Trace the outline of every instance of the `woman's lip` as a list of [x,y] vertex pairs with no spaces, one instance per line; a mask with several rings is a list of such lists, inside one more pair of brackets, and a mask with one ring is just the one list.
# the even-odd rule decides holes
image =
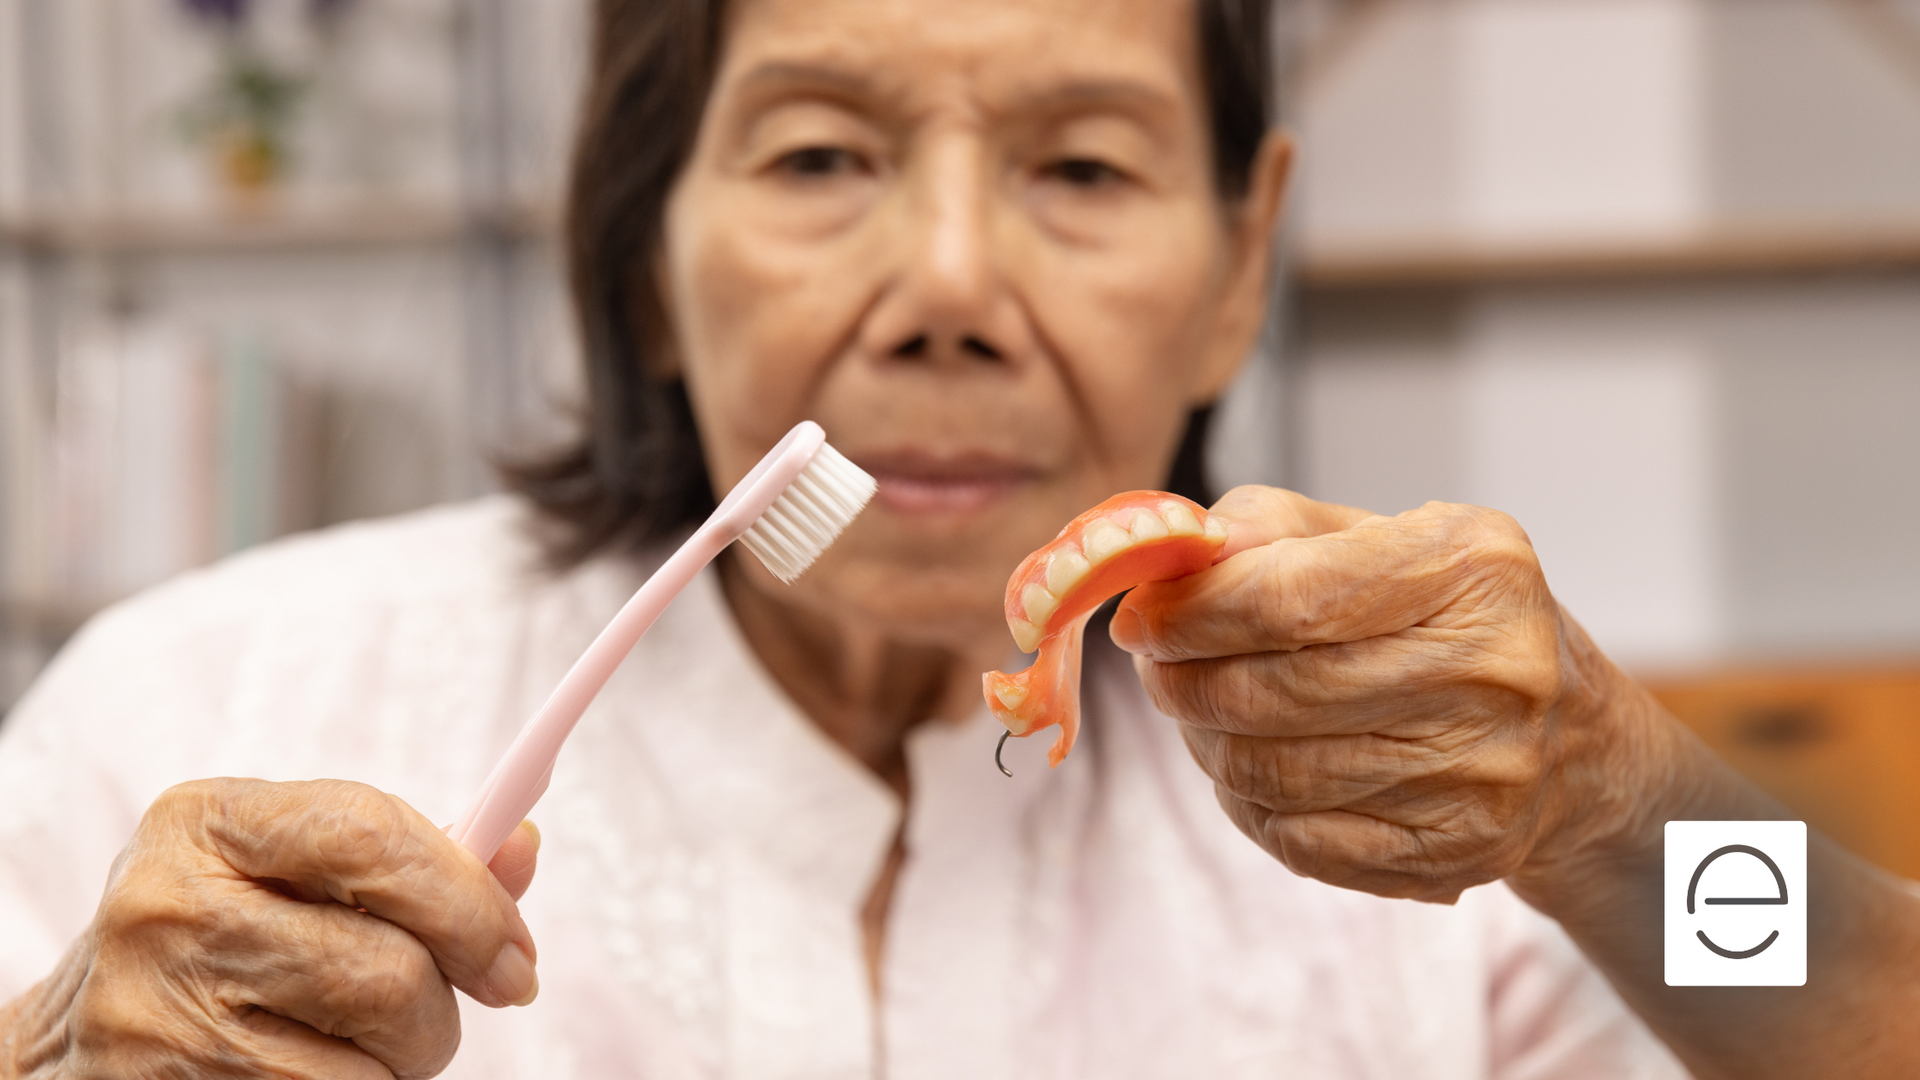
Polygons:
[[905,514],[955,514],[976,511],[1012,490],[1019,482],[1014,480],[967,480],[947,478],[936,479],[883,474],[876,474],[877,485],[876,500],[892,511]]
[[1037,477],[1038,470],[1026,464],[983,455],[944,457],[909,453],[859,455],[852,458],[877,481],[876,499],[892,511],[907,514],[952,514],[976,511]]

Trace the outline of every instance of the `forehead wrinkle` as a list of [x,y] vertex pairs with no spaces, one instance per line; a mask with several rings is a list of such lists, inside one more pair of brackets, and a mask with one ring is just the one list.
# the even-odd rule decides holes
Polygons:
[[788,93],[817,96],[878,114],[921,115],[958,105],[979,117],[1051,115],[1098,112],[1135,116],[1155,123],[1184,123],[1194,111],[1192,77],[1180,49],[1171,58],[1135,39],[1096,33],[1096,41],[1079,40],[1063,51],[1044,42],[1050,35],[1019,35],[1022,56],[1008,56],[1006,36],[972,32],[955,34],[946,26],[925,27],[910,38],[906,54],[875,48],[890,35],[859,36],[813,24],[779,33],[756,32],[730,46],[735,74],[722,71],[721,81],[753,107]]
[[1123,76],[1074,76],[1037,83],[1030,81],[987,96],[978,87],[970,88],[959,103],[920,101],[903,89],[910,84],[924,89],[927,84],[874,78],[866,73],[829,64],[788,61],[768,61],[756,65],[740,78],[736,91],[749,110],[791,96],[823,99],[867,113],[909,119],[947,110],[950,104],[958,104],[966,115],[997,125],[1004,123],[1059,122],[1078,116],[1109,115],[1138,120],[1154,130],[1175,129],[1185,121],[1187,111],[1180,98],[1150,81]]
[[845,108],[889,127],[915,122],[933,110],[914,92],[925,88],[924,80],[896,78],[881,65],[833,57],[814,59],[767,59],[754,63],[731,87],[728,96],[737,99],[738,112],[750,115],[788,101],[812,99]]

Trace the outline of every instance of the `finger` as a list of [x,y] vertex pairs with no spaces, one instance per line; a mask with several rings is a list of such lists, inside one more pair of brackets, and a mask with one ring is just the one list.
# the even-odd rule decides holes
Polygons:
[[[1169,661],[1299,649],[1309,645],[1359,640],[1421,625],[1470,594],[1513,582],[1538,583],[1538,562],[1525,535],[1511,519],[1497,512],[1434,503],[1394,518],[1370,518],[1346,530],[1308,538],[1284,539],[1241,553],[1196,575],[1136,587],[1120,607],[1134,617],[1115,640],[1136,654]],[[1451,625],[1486,621],[1485,604],[1465,604],[1444,623]]]
[[524,820],[503,844],[489,864],[489,869],[516,902],[524,895],[534,876],[541,839],[537,826],[530,820]]
[[1237,828],[1293,872],[1329,884],[1385,897],[1452,904],[1464,889],[1498,877],[1475,865],[1435,865],[1428,853],[1429,844],[1413,830],[1383,820],[1342,810],[1305,814],[1282,814],[1242,799],[1223,789],[1216,791],[1221,805]]
[[202,917],[202,963],[213,976],[220,1004],[238,1013],[256,1009],[293,1021],[326,1036],[350,1041],[400,1077],[437,1075],[450,1062],[461,1038],[458,1008],[451,989],[427,948],[413,935],[384,919],[334,903],[303,903],[251,882],[228,882]]
[[81,994],[66,1032],[66,1059],[87,1076],[154,1076],[153,1062],[172,1063],[167,1075],[201,1077],[285,1077],[297,1080],[394,1080],[393,1074],[375,1058],[347,1040],[327,1036],[293,1020],[245,1007],[217,1018],[222,1022],[207,1026],[203,1014],[219,1005],[201,1000],[183,1001],[176,986],[150,979],[106,978],[96,969]]
[[1415,772],[1431,769],[1431,760],[1421,760],[1421,748],[1366,736],[1326,736],[1310,738],[1263,739],[1182,725],[1182,734],[1195,761],[1219,787],[1242,799],[1281,813],[1300,814],[1353,807],[1372,800],[1408,780]]
[[431,1073],[396,1073],[371,1054],[347,1040],[326,1035],[300,1022],[263,1011],[254,1011],[242,1019],[241,1025],[252,1037],[247,1039],[249,1055],[257,1059],[257,1067],[251,1074],[314,1080],[404,1080],[435,1075]]
[[1281,539],[1314,536],[1346,529],[1374,515],[1368,511],[1336,504],[1320,502],[1288,490],[1260,485],[1244,485],[1230,490],[1209,509],[1210,517],[1219,517],[1228,527],[1228,540],[1216,561],[1221,561],[1243,551]]
[[508,891],[477,858],[400,800],[368,786],[338,780],[280,784],[230,779],[183,784],[164,793],[155,811],[172,817],[181,828],[201,830],[212,851],[238,874],[254,879],[283,881],[300,894],[320,894],[349,908],[359,908],[395,924],[420,940],[451,983],[486,1005],[526,1004],[537,994],[533,941]]
[[1540,636],[1539,649],[1553,646],[1550,627],[1541,627],[1526,635],[1512,627],[1487,649],[1452,632],[1416,627],[1391,635],[1310,647],[1293,652],[1271,652],[1169,663],[1134,657],[1136,672],[1157,709],[1186,723],[1254,736],[1303,736],[1370,733],[1445,741],[1456,728],[1539,717],[1559,690],[1559,672],[1554,666],[1528,661],[1539,654],[1534,643],[1516,638]]
[[[1214,560],[1216,565],[1244,551],[1289,538],[1309,537],[1344,530],[1374,515],[1354,508],[1316,501],[1289,490],[1257,485],[1244,485],[1230,490],[1209,509],[1210,521],[1219,521],[1227,527],[1227,540]],[[1130,602],[1123,601],[1109,622],[1109,634],[1124,650],[1137,651],[1141,648],[1137,614]]]
[[1252,736],[1315,736],[1378,732],[1408,720],[1414,712],[1411,704],[1424,694],[1450,688],[1449,657],[1416,628],[1396,635],[1311,647],[1294,652],[1266,652],[1166,663],[1136,656],[1133,664],[1150,699],[1160,711],[1185,723]]
[[1284,814],[1307,814],[1337,809],[1389,819],[1404,826],[1434,830],[1438,834],[1472,821],[1497,833],[1526,818],[1542,761],[1528,743],[1494,737],[1476,739],[1457,749],[1441,750],[1424,741],[1387,739],[1375,736],[1338,736],[1262,739],[1185,726],[1181,729],[1194,759],[1218,786],[1247,801]]

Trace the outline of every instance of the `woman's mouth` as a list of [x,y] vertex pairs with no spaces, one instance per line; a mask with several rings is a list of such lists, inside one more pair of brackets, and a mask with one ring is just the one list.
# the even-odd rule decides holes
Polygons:
[[977,512],[1038,476],[1038,470],[1031,466],[988,455],[935,456],[912,451],[855,456],[854,461],[875,478],[878,484],[876,501],[895,513],[910,515],[953,515]]

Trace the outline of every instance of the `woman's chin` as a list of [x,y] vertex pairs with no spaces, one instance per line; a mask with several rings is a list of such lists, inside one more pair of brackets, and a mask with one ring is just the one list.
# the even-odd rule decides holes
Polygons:
[[800,579],[794,587],[811,607],[898,642],[971,652],[1011,642],[1002,605],[1007,571],[999,567],[939,558],[926,559],[900,558],[896,556],[873,559],[855,558],[824,565]]

